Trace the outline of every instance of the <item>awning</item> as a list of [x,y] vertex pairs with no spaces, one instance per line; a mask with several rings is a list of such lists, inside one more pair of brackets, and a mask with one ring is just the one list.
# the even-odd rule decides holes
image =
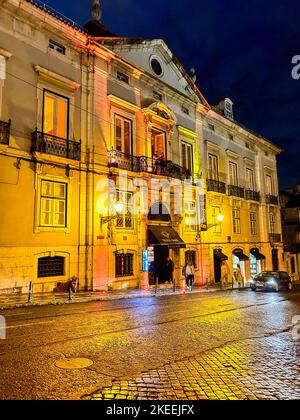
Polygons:
[[228,260],[228,258],[225,254],[224,255],[220,249],[216,249],[218,250],[214,250],[214,255],[220,259],[222,261]]
[[249,257],[243,253],[244,252],[240,249],[237,249],[233,251],[233,254],[237,257],[238,257],[240,261],[248,261],[249,259]]
[[149,226],[148,231],[148,243],[154,245],[160,245],[167,246],[170,248],[185,248],[186,246],[184,242],[176,231],[172,227],[166,226]]
[[264,260],[267,258],[261,253],[260,252],[258,248],[252,248],[250,251],[250,252],[256,259],[257,260]]

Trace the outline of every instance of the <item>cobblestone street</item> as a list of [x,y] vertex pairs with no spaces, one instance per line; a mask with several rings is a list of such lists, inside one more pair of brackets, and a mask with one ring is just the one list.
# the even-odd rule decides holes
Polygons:
[[291,341],[290,332],[273,336],[249,340],[239,343],[227,345],[204,353],[198,356],[166,365],[159,369],[155,369],[144,373],[140,377],[130,381],[114,381],[111,387],[104,388],[92,395],[92,399],[133,399],[192,400],[210,399],[231,400],[251,400],[262,399],[275,400],[300,398],[300,362],[296,344]]
[[[300,293],[298,288],[291,292],[271,293],[255,293],[245,290],[226,291],[207,294],[191,294],[128,299],[54,306],[31,307],[0,311],[7,323],[7,338],[0,341],[0,399],[46,399],[149,400],[252,399],[276,399],[283,400],[300,398],[300,340],[293,340],[294,319],[300,315]],[[84,365],[77,364],[83,359]]]

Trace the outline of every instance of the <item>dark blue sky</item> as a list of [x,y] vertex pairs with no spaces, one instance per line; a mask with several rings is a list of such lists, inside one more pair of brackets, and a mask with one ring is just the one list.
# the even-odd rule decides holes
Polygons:
[[[300,131],[300,80],[296,81],[291,78],[292,62],[293,55],[300,55],[300,2],[295,0],[205,0],[183,0],[175,2],[168,0],[103,0],[103,23],[113,32],[121,36],[134,36],[156,38],[163,38],[171,49],[188,70],[193,65],[197,71],[197,84],[210,103],[214,103],[222,97],[228,96],[235,102],[235,118],[239,121],[282,147],[285,151],[279,160],[279,173],[281,187],[293,186],[300,178],[300,155],[299,151]],[[47,0],[47,4],[82,25],[89,19],[90,0]]]

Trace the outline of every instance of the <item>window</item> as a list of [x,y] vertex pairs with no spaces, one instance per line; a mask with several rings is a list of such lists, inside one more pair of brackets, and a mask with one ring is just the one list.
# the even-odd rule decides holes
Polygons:
[[212,224],[214,225],[213,230],[214,228],[214,233],[220,233],[222,232],[222,228],[221,224],[218,220],[218,215],[221,214],[221,210],[220,207],[213,206],[211,207],[212,217]]
[[52,40],[49,40],[49,44],[48,45],[50,49],[54,50],[59,53],[65,55],[66,50],[65,47],[56,42]]
[[188,170],[192,173],[193,169],[193,147],[192,145],[188,143],[183,142],[181,143],[182,155],[182,167]]
[[129,77],[125,74],[121,72],[118,71],[117,74],[117,78],[118,80],[123,82],[127,84],[129,84]]
[[65,274],[65,257],[56,256],[54,257],[43,257],[38,259],[38,278],[49,277],[64,276]]
[[122,210],[118,215],[117,219],[116,220],[116,228],[123,229],[132,229],[133,227],[133,218],[134,210],[133,197],[133,193],[129,192],[121,191],[117,191],[116,196],[116,202],[122,204]]
[[272,212],[270,212],[269,215],[270,231],[271,234],[275,233],[275,225],[276,227],[275,214]]
[[250,229],[251,235],[257,235],[257,213],[255,212],[250,212]]
[[186,202],[184,203],[185,213],[185,230],[190,232],[194,232],[196,231],[197,219],[197,214],[195,202]]
[[229,185],[238,186],[238,179],[237,164],[234,162],[229,161]]
[[266,175],[266,194],[269,195],[274,195],[273,183],[273,179],[271,175]]
[[115,276],[117,277],[121,277],[132,276],[133,274],[133,254],[127,253],[116,253],[115,256]]
[[43,180],[41,182],[41,192],[40,215],[40,226],[62,227],[66,227],[67,198],[67,184],[63,183]]
[[248,168],[246,168],[246,186],[248,190],[255,191],[254,171],[252,169]]
[[189,115],[190,114],[189,109],[183,106],[182,108],[182,112],[187,115]]
[[127,154],[131,154],[132,152],[132,121],[126,118],[122,117],[118,115],[115,115],[115,136],[116,150]]
[[195,269],[196,267],[197,269],[196,252],[197,251],[192,251],[190,250],[185,252],[185,264],[189,263],[187,262],[192,262],[192,263]]
[[65,139],[68,137],[68,131],[69,109],[69,99],[49,91],[44,90],[43,105],[43,133],[59,137]]
[[213,180],[217,180],[219,179],[218,168],[218,157],[212,154],[210,154],[208,155],[209,167],[209,179]]
[[153,98],[159,101],[162,101],[162,94],[158,93],[160,92],[154,91],[153,92]]
[[208,126],[208,127],[211,131],[215,131],[215,129],[214,125],[209,123]]
[[161,158],[162,159],[166,159],[167,154],[166,145],[166,135],[164,132],[154,129],[153,128],[151,136],[152,150],[152,157],[156,156]]
[[158,76],[162,76],[163,74],[163,72],[162,65],[158,59],[159,58],[152,58],[150,62],[151,68],[154,73]]
[[236,234],[240,234],[241,232],[241,227],[240,214],[240,210],[238,209],[233,209],[233,233]]

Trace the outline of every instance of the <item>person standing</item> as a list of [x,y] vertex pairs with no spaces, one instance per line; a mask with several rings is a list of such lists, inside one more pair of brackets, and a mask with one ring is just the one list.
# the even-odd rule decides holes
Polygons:
[[184,276],[185,274],[187,288],[191,291],[194,283],[194,267],[192,262],[190,261],[188,261],[184,269]]
[[228,285],[228,270],[226,262],[223,261],[221,267],[221,285],[226,288]]
[[238,264],[236,270],[236,279],[238,283],[238,286],[241,287],[243,283],[244,280],[240,266],[240,264]]
[[174,267],[174,263],[170,257],[167,257],[166,264],[165,268],[166,272],[167,283],[173,283],[173,277]]

